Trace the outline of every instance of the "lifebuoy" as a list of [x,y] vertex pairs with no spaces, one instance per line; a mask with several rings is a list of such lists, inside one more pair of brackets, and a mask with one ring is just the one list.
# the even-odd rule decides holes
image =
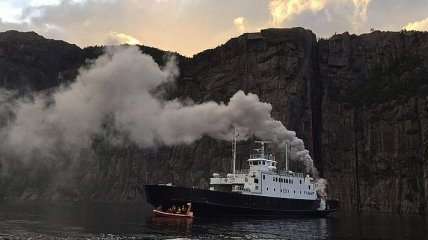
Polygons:
[[248,182],[248,178],[245,178],[245,182]]

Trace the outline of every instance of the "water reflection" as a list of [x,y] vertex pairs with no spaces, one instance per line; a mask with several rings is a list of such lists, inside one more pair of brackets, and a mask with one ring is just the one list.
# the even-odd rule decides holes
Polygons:
[[193,239],[218,239],[222,238],[245,239],[375,239],[428,239],[426,216],[406,216],[379,214],[369,215],[361,215],[341,213],[336,213],[327,218],[286,218],[282,219],[218,218],[175,218],[153,217],[150,206],[142,204],[117,204],[50,202],[0,202],[0,238],[16,239],[23,238],[88,238],[115,239],[119,238],[158,239],[186,238]]
[[[179,218],[159,217],[152,217],[151,220],[151,225],[154,229],[167,230],[181,231],[186,232],[190,232],[192,227],[193,219],[191,218]],[[148,226],[150,226],[149,223]]]

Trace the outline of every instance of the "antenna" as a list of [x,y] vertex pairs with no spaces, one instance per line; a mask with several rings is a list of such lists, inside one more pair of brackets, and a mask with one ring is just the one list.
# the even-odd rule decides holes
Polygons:
[[232,143],[233,160],[233,173],[235,176],[236,170],[236,151],[237,135],[237,129],[235,124],[234,127],[234,137]]
[[264,149],[264,144],[269,143],[271,143],[271,141],[255,141],[256,143],[260,143],[261,145],[261,150],[263,155],[264,155],[264,151],[265,147]]
[[285,151],[286,149],[285,154],[285,166],[287,173],[288,171],[288,149],[289,151],[288,147],[289,149],[289,145],[286,141],[286,146]]

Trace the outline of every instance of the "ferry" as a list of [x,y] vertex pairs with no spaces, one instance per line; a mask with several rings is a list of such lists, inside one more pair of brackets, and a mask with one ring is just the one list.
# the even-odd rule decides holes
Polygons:
[[236,136],[233,145],[233,172],[223,176],[215,172],[210,180],[210,189],[204,189],[166,185],[144,185],[140,192],[153,207],[164,206],[177,206],[191,204],[194,217],[237,216],[271,216],[275,217],[292,216],[301,216],[322,217],[337,210],[339,203],[337,199],[329,199],[323,194],[317,193],[315,180],[308,174],[293,172],[288,169],[288,157],[286,157],[286,168],[280,171],[276,169],[277,162],[272,154],[266,152],[265,147],[266,141],[256,141],[261,145],[247,160],[249,168],[244,170],[235,170],[236,152]]

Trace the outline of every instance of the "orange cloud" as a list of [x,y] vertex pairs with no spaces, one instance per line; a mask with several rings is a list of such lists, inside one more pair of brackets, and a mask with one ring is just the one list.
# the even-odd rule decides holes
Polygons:
[[407,30],[411,30],[424,31],[428,31],[428,17],[420,21],[417,21],[409,23],[404,27]]
[[141,42],[136,38],[130,35],[126,35],[128,34],[112,31],[110,31],[108,41],[109,44],[127,44],[134,45],[141,44]]
[[246,28],[245,23],[245,18],[243,17],[238,17],[236,18],[235,18],[233,22],[235,26],[238,30],[240,33],[245,32]]
[[352,21],[352,25],[354,29],[354,30],[358,30],[362,23],[365,23],[367,20],[367,8],[370,1],[371,0],[352,0],[354,5],[354,15]]
[[316,12],[324,8],[328,0],[271,0],[269,4],[269,8],[272,18],[271,25],[275,27],[279,27],[285,22],[289,20],[296,15],[306,10],[310,10]]

